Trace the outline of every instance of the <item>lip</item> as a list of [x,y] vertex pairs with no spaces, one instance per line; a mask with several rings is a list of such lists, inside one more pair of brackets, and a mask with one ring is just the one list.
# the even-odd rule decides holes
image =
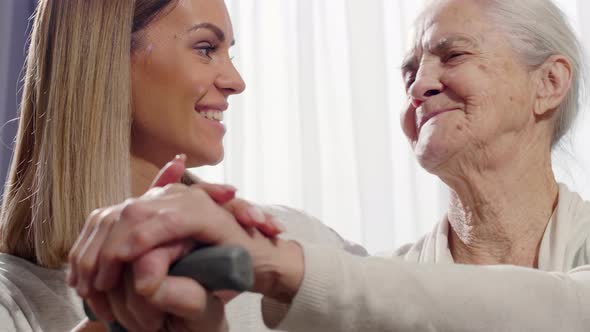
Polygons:
[[428,112],[424,115],[420,117],[417,118],[419,118],[418,127],[417,125],[418,133],[423,126],[423,125],[431,119],[441,114],[453,111],[461,110],[458,108],[448,108],[444,109]]
[[223,112],[227,110],[229,106],[227,102],[226,103],[214,104],[208,104],[196,105],[194,109],[197,111],[218,111]]

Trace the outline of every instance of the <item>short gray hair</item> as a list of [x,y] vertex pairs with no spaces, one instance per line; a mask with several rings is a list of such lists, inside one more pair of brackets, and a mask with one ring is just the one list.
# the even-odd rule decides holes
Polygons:
[[497,23],[501,29],[505,29],[512,45],[517,54],[521,55],[524,62],[533,68],[539,66],[550,57],[554,55],[563,55],[570,60],[572,68],[572,85],[570,90],[560,106],[552,142],[553,146],[568,132],[577,116],[585,100],[584,89],[586,78],[586,66],[584,62],[584,51],[565,15],[551,0],[480,0],[484,7],[488,16]]

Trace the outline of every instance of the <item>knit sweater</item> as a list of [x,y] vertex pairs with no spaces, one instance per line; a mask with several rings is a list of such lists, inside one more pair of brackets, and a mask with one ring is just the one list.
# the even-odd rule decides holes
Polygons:
[[388,257],[356,257],[342,251],[324,246],[302,242],[305,260],[305,271],[302,284],[290,307],[268,299],[263,300],[263,314],[267,325],[286,331],[324,332],[391,331],[553,331],[590,331],[590,204],[560,184],[558,206],[545,231],[540,246],[537,269],[506,265],[484,266],[454,264],[448,245],[448,221],[439,223],[433,232],[412,245],[404,246]]
[[[444,220],[430,233],[414,244],[404,246],[386,257],[366,257],[366,252],[360,247],[345,241],[315,219],[301,212],[281,207],[270,207],[266,209],[285,224],[287,232],[283,237],[298,240],[304,249],[305,273],[302,286],[289,307],[264,298],[261,311],[261,296],[249,293],[242,294],[227,305],[226,311],[231,332],[270,332],[269,326],[285,331],[320,331],[324,332],[349,331],[590,331],[590,204],[562,185],[557,209],[547,227],[541,243],[538,270],[511,266],[474,266],[454,264],[448,245],[449,224]],[[64,271],[44,269],[12,256],[0,254],[0,331],[68,331],[82,319],[81,302],[66,285]]]

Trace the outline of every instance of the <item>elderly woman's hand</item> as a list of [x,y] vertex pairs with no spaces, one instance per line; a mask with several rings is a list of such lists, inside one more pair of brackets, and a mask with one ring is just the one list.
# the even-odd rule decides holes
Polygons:
[[[228,211],[244,226],[255,225],[267,235],[275,235],[280,231],[267,214],[264,223],[259,223],[250,216],[251,205],[244,201],[233,200],[223,203],[234,196],[224,193],[223,187],[203,184],[197,186],[170,185],[164,188],[153,189],[138,199],[95,212],[91,215],[83,232],[70,257],[71,269],[70,284],[78,289],[79,294],[85,297],[99,318],[106,320],[118,319],[128,326],[145,328],[162,325],[164,312],[172,313],[176,317],[192,317],[191,324],[203,327],[204,323],[197,324],[194,319],[205,313],[209,323],[217,324],[216,328],[222,328],[222,307],[218,299],[208,294],[194,282],[165,276],[170,264],[193,248],[195,240],[215,244],[231,243],[246,244],[250,241],[249,248],[256,249],[255,241],[266,245],[266,254],[259,254],[265,251],[249,250],[262,268],[257,269],[258,288],[263,289],[265,269],[271,267],[263,257],[272,256],[270,249],[277,244],[251,228],[246,234]],[[121,254],[122,245],[130,241],[136,241],[138,251],[129,256]],[[123,262],[135,262],[127,270],[125,283],[119,282]],[[156,181],[155,185],[163,185],[171,176],[162,171],[159,177],[162,181]],[[186,224],[194,222],[194,227],[201,223],[207,228],[197,233]],[[168,173],[174,173],[175,166],[167,165]],[[224,234],[225,241],[218,235],[212,229]],[[214,203],[224,204],[226,211]],[[183,229],[175,228],[181,224],[185,225]],[[193,296],[178,296],[192,293]],[[144,238],[150,232],[150,239]],[[259,225],[271,225],[265,228]]]

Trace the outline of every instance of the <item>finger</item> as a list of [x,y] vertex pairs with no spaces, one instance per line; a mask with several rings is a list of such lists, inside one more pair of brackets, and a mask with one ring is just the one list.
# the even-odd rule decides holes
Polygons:
[[166,185],[171,183],[175,183],[179,182],[183,175],[185,170],[186,155],[182,154],[176,156],[173,160],[167,163],[160,171],[152,183],[150,188],[158,187],[162,187]]
[[132,316],[135,322],[142,327],[142,331],[159,331],[163,326],[165,314],[163,311],[158,309],[147,302],[146,299],[135,292],[134,281],[134,276],[130,269],[128,269],[125,278],[125,289],[126,307]]
[[194,248],[195,242],[190,240],[186,240],[159,247],[150,251],[144,255],[139,257],[132,265],[135,289],[141,296],[152,296],[158,286],[165,278],[172,263],[176,261],[178,258],[186,255]]
[[238,221],[243,227],[252,227],[256,228],[266,235],[266,236],[273,237],[281,233],[282,229],[277,227],[277,224],[272,215],[264,213],[259,207],[247,201],[240,199],[235,199],[223,205]]
[[83,297],[94,291],[94,280],[96,275],[98,255],[105,240],[113,227],[113,225],[119,217],[119,210],[115,208],[104,210],[96,219],[94,230],[92,234],[88,237],[84,246],[78,256],[76,263],[77,276],[78,280],[76,287],[79,295]]
[[81,252],[83,247],[94,230],[95,224],[95,219],[101,214],[104,209],[96,209],[90,213],[80,234],[69,253],[68,257],[69,267],[67,281],[69,286],[76,287],[78,279],[77,272],[77,263]]
[[215,291],[214,294],[225,304],[229,303],[232,300],[237,297],[241,293],[234,291],[228,290],[225,290],[221,291]]
[[[125,235],[126,240],[110,248],[122,261],[131,261],[155,247],[174,241],[190,238],[206,244],[223,244],[225,239],[231,239],[231,243],[238,244],[240,238],[244,239],[247,235],[235,220],[228,212],[211,202],[212,206],[200,206],[196,208],[200,213],[188,211],[179,212],[167,210],[162,210],[140,226],[133,229]],[[185,216],[188,212],[190,217]]]
[[209,183],[202,182],[193,186],[201,189],[205,191],[216,203],[220,204],[224,204],[230,201],[235,198],[235,194],[237,190],[236,188],[230,185],[211,184]]
[[136,228],[137,224],[149,219],[156,213],[154,208],[148,204],[134,200],[129,200],[121,209],[119,216],[119,220],[113,227],[108,237],[104,242],[98,255],[97,262],[97,268],[96,277],[94,283],[94,287],[99,291],[104,291],[112,289],[120,278],[121,274],[123,261],[112,250],[113,243],[119,243],[126,240],[125,235],[132,229]]
[[136,322],[133,316],[127,308],[125,285],[121,283],[114,289],[106,293],[111,309],[116,321],[123,326],[129,331],[142,331],[140,324]]
[[184,318],[188,320],[199,320],[205,317],[213,319],[213,317],[223,317],[223,303],[219,298],[208,292],[196,282],[191,279],[183,277],[174,277],[170,276],[164,280],[156,291],[153,296],[149,297],[148,300],[154,306],[175,316]]
[[109,322],[113,321],[115,318],[111,310],[107,295],[101,292],[102,293],[96,293],[85,299],[86,303],[91,307],[92,311],[97,318],[102,321]]

